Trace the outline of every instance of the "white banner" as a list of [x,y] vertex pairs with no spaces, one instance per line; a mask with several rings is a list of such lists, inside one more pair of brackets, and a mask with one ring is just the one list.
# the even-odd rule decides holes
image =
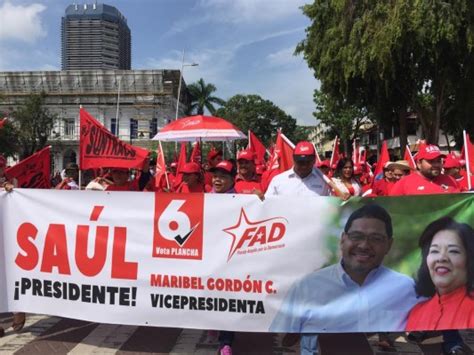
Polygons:
[[[473,266],[474,254],[474,195],[468,194],[367,199],[351,199],[347,204],[336,198],[320,197],[305,198],[291,197],[270,198],[262,202],[254,195],[208,194],[160,194],[133,192],[65,191],[16,189],[10,193],[0,192],[0,312],[17,311],[54,315],[105,323],[243,331],[264,331],[304,333],[463,329],[474,328]],[[444,312],[444,301],[449,299],[450,312]],[[424,251],[420,256],[419,243]]]
[[243,195],[191,194],[183,195],[124,192],[65,191],[16,189],[11,193],[0,192],[1,223],[0,238],[0,311],[19,311],[55,315],[91,321],[121,324],[250,331],[268,331],[291,285],[298,279],[321,267],[329,261],[326,232],[338,211],[339,200],[330,198],[298,198],[272,199],[262,202],[254,196]]

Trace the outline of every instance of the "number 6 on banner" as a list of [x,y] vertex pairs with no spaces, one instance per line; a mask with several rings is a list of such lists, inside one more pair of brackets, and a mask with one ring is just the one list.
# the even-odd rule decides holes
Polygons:
[[179,235],[182,236],[186,235],[191,229],[191,223],[188,216],[183,212],[179,210],[183,205],[187,201],[183,200],[173,200],[162,213],[158,221],[158,230],[163,238],[170,240],[175,240],[175,237]]
[[203,241],[202,230],[203,204],[204,196],[200,194],[194,194],[197,196],[187,196],[185,197],[174,194],[166,195],[161,194],[155,197],[154,239],[153,250],[153,257],[189,259],[202,259],[202,245]]

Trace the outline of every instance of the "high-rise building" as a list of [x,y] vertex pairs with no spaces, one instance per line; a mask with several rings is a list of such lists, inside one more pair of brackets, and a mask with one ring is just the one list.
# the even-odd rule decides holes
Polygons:
[[125,17],[115,7],[103,4],[95,4],[77,4],[69,5],[66,10],[65,15],[62,19],[62,70],[107,69],[120,69],[131,70],[131,34]]

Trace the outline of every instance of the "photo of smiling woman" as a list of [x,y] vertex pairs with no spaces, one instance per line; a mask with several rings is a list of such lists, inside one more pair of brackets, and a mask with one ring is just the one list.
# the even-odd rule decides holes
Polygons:
[[429,224],[420,237],[419,243],[422,253],[422,262],[419,269],[416,284],[417,296],[430,297],[429,299],[416,305],[409,314],[406,330],[412,331],[419,330],[461,329],[474,328],[474,229],[466,223],[459,223],[448,217],[443,217]]

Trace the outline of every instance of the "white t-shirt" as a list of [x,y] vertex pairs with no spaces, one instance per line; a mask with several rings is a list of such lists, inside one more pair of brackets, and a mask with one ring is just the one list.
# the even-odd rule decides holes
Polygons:
[[314,167],[312,171],[309,175],[302,179],[296,174],[293,168],[292,168],[274,177],[271,182],[265,194],[265,197],[286,195],[287,196],[326,196],[330,195],[330,188],[324,180],[323,173],[318,169]]

